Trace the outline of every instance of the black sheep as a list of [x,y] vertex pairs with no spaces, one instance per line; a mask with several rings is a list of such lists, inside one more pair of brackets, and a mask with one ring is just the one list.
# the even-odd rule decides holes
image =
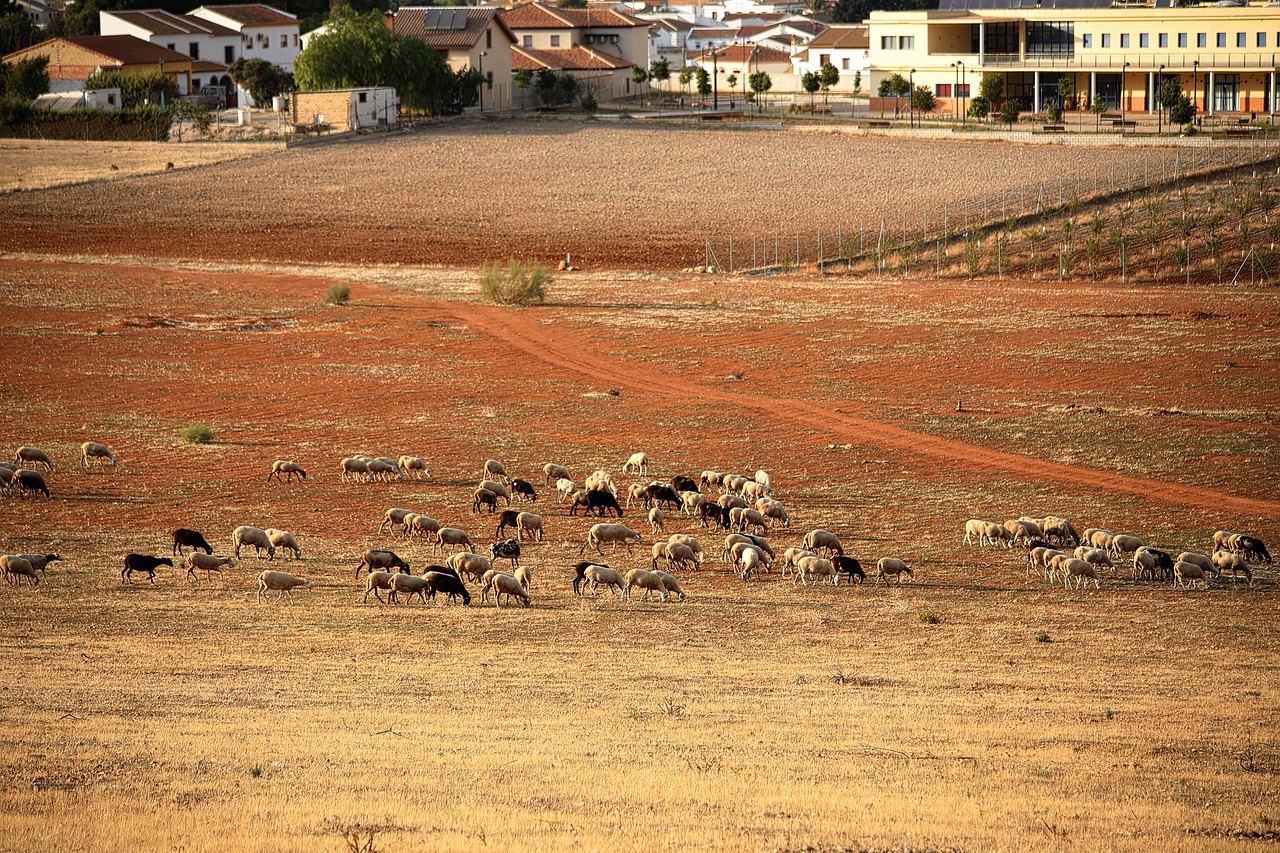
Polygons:
[[129,553],[124,558],[124,567],[121,573],[122,583],[127,582],[132,584],[131,575],[134,571],[147,572],[151,583],[155,583],[156,569],[162,565],[173,567],[171,558],[158,558],[143,554]]
[[212,547],[201,533],[195,530],[184,528],[179,528],[172,531],[173,547],[172,553],[179,556],[183,555],[182,546],[188,546],[196,550],[201,550],[210,555],[214,552]]
[[519,496],[523,499],[527,499],[536,502],[538,498],[535,490],[531,483],[522,479],[517,478],[512,480],[511,485],[511,490],[514,495]]
[[462,582],[457,576],[434,571],[423,575],[428,585],[427,597],[433,600],[437,592],[446,593],[451,601],[458,596],[462,598],[464,606],[468,606],[471,601],[471,596]]
[[607,490],[595,489],[586,492],[587,504],[587,514],[591,514],[593,510],[599,517],[605,517],[605,509],[612,509],[617,517],[623,517],[624,513],[615,496]]

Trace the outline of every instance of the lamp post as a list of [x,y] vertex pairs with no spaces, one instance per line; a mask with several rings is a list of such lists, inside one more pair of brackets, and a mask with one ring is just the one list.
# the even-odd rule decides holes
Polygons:
[[483,68],[483,59],[488,53],[484,51],[480,51],[478,61],[481,78],[479,85],[479,110],[482,114],[484,109],[483,99],[483,95],[485,80]]
[[[1193,61],[1193,77],[1192,100],[1194,105],[1198,98],[1198,71],[1199,59]],[[1197,113],[1199,108],[1197,107]]]
[[162,78],[161,87],[159,95],[159,99],[161,108],[165,107],[165,97],[164,68],[165,60],[163,57],[159,57],[158,62],[160,74]]
[[[959,80],[962,87],[967,87],[967,81],[965,64],[962,60],[958,62],[959,70]],[[960,109],[962,124],[967,124],[967,114],[965,101],[965,97],[960,96]],[[967,88],[964,93],[967,95]],[[956,93],[959,97],[959,92]]]
[[713,47],[712,51],[713,65],[712,83],[713,81],[713,110],[718,110],[718,55],[719,51]]
[[953,83],[952,100],[953,122],[956,117],[959,92],[959,78],[958,63],[954,62],[949,65],[953,68]]
[[1121,131],[1123,136],[1126,130],[1125,119],[1125,79],[1127,75],[1127,68],[1131,66],[1129,62],[1124,62],[1122,66],[1121,84],[1118,96],[1121,116]]
[[908,95],[909,103],[909,126],[914,129],[914,77],[915,69],[909,70],[909,91]]
[[1162,78],[1162,73],[1166,66],[1162,64],[1158,67],[1156,82],[1155,100],[1157,108],[1158,124],[1157,135],[1162,134],[1162,115],[1163,105],[1161,100]]

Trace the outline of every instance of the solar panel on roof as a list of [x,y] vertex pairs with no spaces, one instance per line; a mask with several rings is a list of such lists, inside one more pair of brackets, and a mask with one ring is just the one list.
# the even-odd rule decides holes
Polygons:
[[467,8],[432,8],[426,10],[424,16],[424,27],[428,30],[464,30],[467,25]]

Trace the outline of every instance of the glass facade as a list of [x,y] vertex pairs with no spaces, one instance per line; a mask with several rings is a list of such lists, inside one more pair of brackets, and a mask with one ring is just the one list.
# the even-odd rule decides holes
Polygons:
[[1028,55],[1048,56],[1074,56],[1074,22],[1045,22],[1027,21],[1026,51]]

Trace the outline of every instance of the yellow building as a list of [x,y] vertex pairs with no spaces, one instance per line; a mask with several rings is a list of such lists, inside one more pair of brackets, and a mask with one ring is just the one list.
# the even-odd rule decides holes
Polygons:
[[[1198,6],[1174,8],[1117,0],[1044,0],[1035,8],[991,8],[997,5],[1016,6],[1019,0],[942,0],[942,10],[909,12],[872,12],[869,19],[871,50],[871,91],[875,94],[881,81],[895,72],[935,91],[941,111],[964,108],[984,76],[999,75],[1005,80],[1004,96],[1018,99],[1023,109],[1041,112],[1058,96],[1060,77],[1070,79],[1073,94],[1063,106],[1085,108],[1098,95],[1110,110],[1155,111],[1155,93],[1162,82],[1174,76],[1201,113],[1268,113],[1277,112],[1277,59],[1280,55],[1280,6]],[[1048,8],[1052,5],[1087,6],[1104,1],[1106,8]]]

